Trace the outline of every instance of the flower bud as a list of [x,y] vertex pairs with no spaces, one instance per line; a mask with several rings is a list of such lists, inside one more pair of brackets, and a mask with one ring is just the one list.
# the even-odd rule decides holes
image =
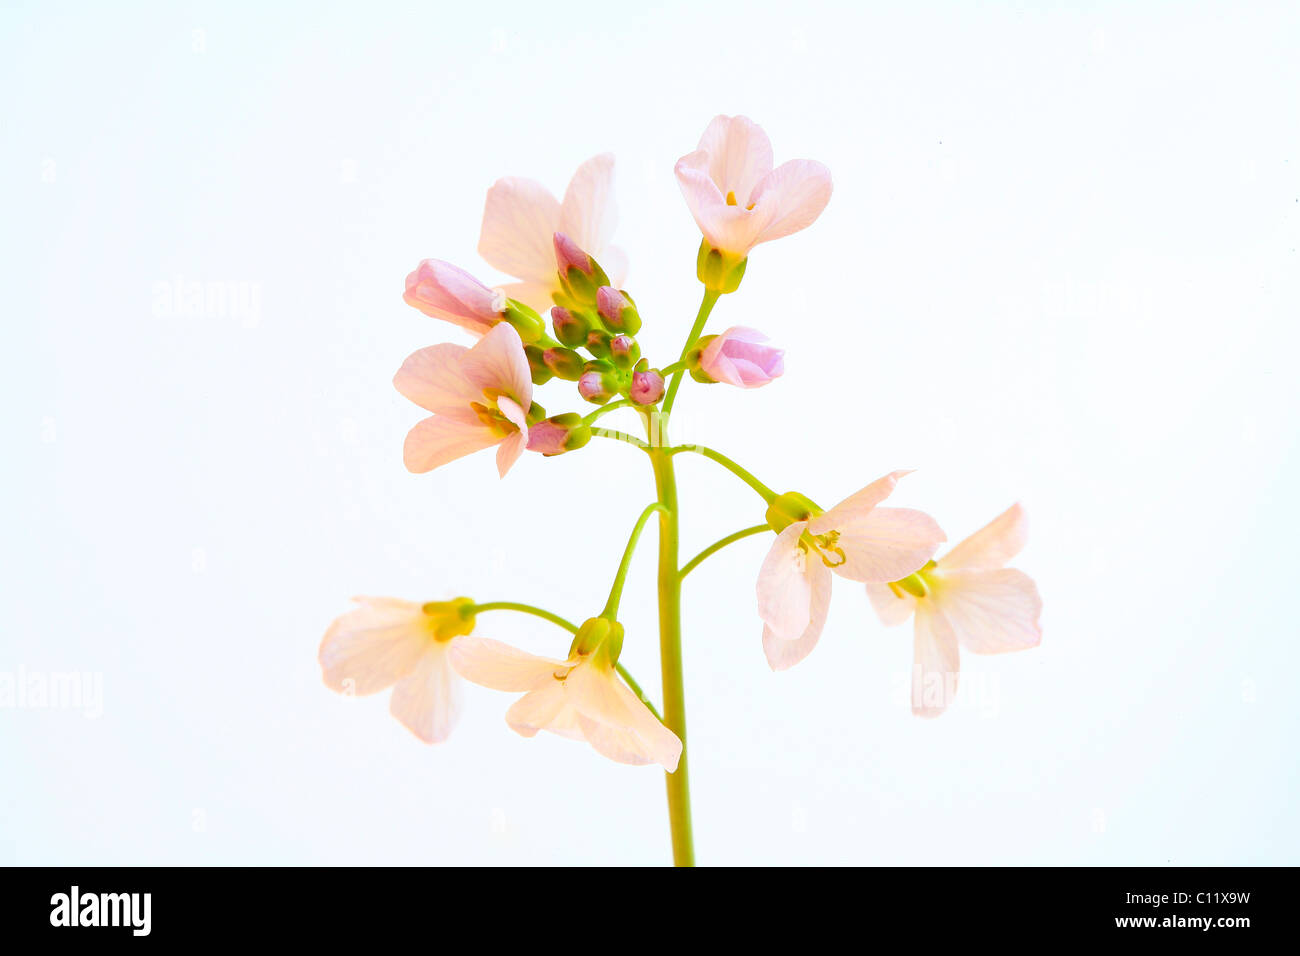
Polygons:
[[543,361],[548,371],[557,378],[568,381],[577,381],[584,370],[585,362],[581,355],[571,349],[562,347],[553,347],[542,353]]
[[608,277],[598,263],[563,232],[555,232],[553,238],[558,271],[563,291],[576,301],[591,305],[596,304],[597,288],[610,284]]
[[711,290],[721,293],[730,293],[736,291],[743,277],[748,258],[739,258],[731,253],[726,253],[711,247],[707,239],[701,244],[697,258],[697,276],[704,285]]
[[611,355],[610,345],[611,337],[608,332],[601,329],[593,329],[587,334],[586,348],[596,359],[609,359]]
[[407,276],[403,298],[406,303],[427,315],[448,321],[478,336],[485,335],[502,317],[507,304],[504,296],[486,286],[467,272],[445,261],[429,259],[421,261],[416,269]]
[[775,532],[779,533],[795,522],[808,520],[823,512],[812,500],[797,492],[787,492],[774,499],[770,504],[764,517]]
[[556,306],[551,309],[552,326],[557,340],[563,344],[572,348],[585,344],[589,327],[585,318],[580,314],[576,314],[567,309],[560,306]]
[[525,344],[538,342],[545,334],[545,323],[539,314],[527,305],[512,299],[506,299],[504,313],[501,319],[513,326],[519,334],[521,339]]
[[615,333],[624,332],[634,335],[641,329],[641,319],[630,297],[625,293],[607,285],[597,289],[597,306],[598,312],[606,328]]
[[693,350],[688,360],[692,368],[692,376],[701,381],[723,382],[740,388],[758,388],[783,374],[783,350],[764,345],[768,338],[755,330],[742,327],[733,327],[718,335],[700,339],[698,358]]
[[624,370],[632,369],[641,358],[641,351],[639,345],[633,337],[627,334],[619,334],[610,339],[608,343],[609,358],[617,368]]
[[524,350],[529,364],[531,379],[534,385],[543,385],[552,378],[553,372],[547,367],[543,350],[534,345],[527,345]]
[[633,373],[628,396],[636,403],[640,405],[651,405],[657,402],[663,397],[665,390],[665,383],[662,375],[657,370],[637,371]]
[[603,617],[595,617],[584,621],[577,631],[569,652],[570,657],[580,656],[587,657],[600,650],[603,657],[607,655],[610,666],[617,660],[623,641],[624,630],[621,624]]
[[547,457],[557,455],[583,447],[591,439],[591,430],[576,413],[566,413],[550,417],[531,426],[528,433],[528,450],[538,452]]
[[609,401],[616,392],[616,388],[611,387],[610,377],[609,373],[596,370],[591,370],[583,373],[578,381],[578,391],[584,399],[595,404],[603,405]]

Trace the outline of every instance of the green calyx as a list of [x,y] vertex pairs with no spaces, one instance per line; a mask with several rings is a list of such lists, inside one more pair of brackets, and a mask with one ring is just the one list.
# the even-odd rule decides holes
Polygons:
[[731,293],[737,290],[745,273],[747,258],[737,256],[712,247],[707,239],[702,242],[697,257],[697,277],[708,289],[721,293]]
[[612,668],[616,663],[621,652],[624,636],[624,628],[621,623],[604,617],[595,617],[587,620],[580,626],[571,646],[569,654],[570,659],[577,657],[590,658],[596,663]]
[[765,516],[768,524],[775,532],[780,533],[792,524],[801,521],[806,521],[824,512],[811,499],[800,493],[791,491],[777,496],[768,506]]
[[512,299],[507,299],[505,311],[502,315],[502,320],[515,328],[521,339],[526,345],[538,342],[545,336],[546,329],[545,322],[538,313],[526,305]]
[[927,596],[935,587],[935,577],[930,573],[936,566],[936,561],[930,560],[924,567],[900,580],[888,583],[890,588],[896,596],[901,598],[905,592],[919,599]]
[[426,625],[434,639],[439,642],[446,642],[458,636],[468,635],[474,630],[476,618],[471,609],[474,605],[473,600],[467,597],[459,597],[448,601],[425,603],[422,607]]

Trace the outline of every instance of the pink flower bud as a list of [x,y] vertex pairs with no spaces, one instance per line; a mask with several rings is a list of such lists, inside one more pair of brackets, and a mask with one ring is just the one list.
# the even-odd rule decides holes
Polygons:
[[755,388],[766,384],[783,374],[783,350],[760,344],[767,341],[766,337],[752,328],[734,327],[715,337],[704,349],[699,358],[699,369],[712,380],[744,388]]
[[663,397],[665,390],[665,385],[663,377],[657,370],[633,372],[629,395],[634,402],[641,405],[652,405]]
[[448,321],[480,337],[488,332],[500,319],[505,309],[505,297],[499,292],[488,288],[468,273],[447,262],[429,259],[421,262],[415,271],[408,275],[403,298],[405,302],[427,315]]
[[586,276],[591,276],[594,272],[591,257],[563,232],[555,232],[553,238],[558,270],[562,276],[571,268],[575,268]]
[[626,305],[626,301],[620,291],[610,286],[601,286],[597,292],[597,308],[602,318],[614,325],[617,326],[623,310]]
[[554,455],[562,453],[571,429],[547,419],[532,425],[529,430],[528,435],[527,449],[545,455]]
[[578,389],[581,396],[586,400],[602,404],[613,395],[606,387],[602,373],[594,370],[583,374],[578,381]]

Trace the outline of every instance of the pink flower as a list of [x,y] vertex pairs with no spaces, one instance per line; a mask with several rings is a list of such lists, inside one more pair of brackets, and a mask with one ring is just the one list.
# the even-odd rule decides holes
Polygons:
[[417,351],[408,357],[393,379],[395,387],[405,397],[434,414],[411,428],[404,445],[404,461],[408,471],[423,473],[484,448],[499,445],[496,462],[502,478],[526,447],[528,427],[527,413],[532,401],[532,379],[521,339],[513,327],[502,322],[469,349],[453,344],[440,344]]
[[763,386],[783,374],[783,350],[760,344],[768,341],[766,336],[755,330],[742,327],[732,327],[709,341],[700,355],[699,367],[710,379],[743,388],[755,388]]
[[676,174],[683,197],[709,245],[743,260],[755,245],[800,231],[815,221],[829,201],[832,189],[830,172],[824,165],[808,160],[792,160],[774,169],[771,142],[760,127],[744,116],[716,116],[703,134],[697,150],[681,158],[676,165]]
[[656,370],[634,371],[628,395],[638,405],[650,405],[656,403],[665,395],[665,383],[661,374]]
[[[764,622],[763,643],[770,667],[781,671],[801,661],[815,647],[825,623],[831,595],[831,572],[854,581],[893,581],[922,567],[946,537],[930,515],[909,509],[875,507],[891,494],[899,478],[909,473],[897,470],[877,480],[824,513],[807,511],[780,531],[761,568],[757,586],[759,613]],[[778,498],[773,509],[792,496]]]
[[657,763],[670,773],[675,771],[682,751],[681,741],[656,718],[617,673],[607,656],[597,653],[560,660],[535,656],[496,641],[476,638],[459,639],[452,651],[453,666],[463,678],[490,688],[524,694],[506,713],[507,724],[522,736],[531,737],[543,729],[571,739],[585,740],[600,753],[617,762],[636,765]]
[[914,655],[912,679],[912,710],[917,716],[932,717],[942,713],[955,695],[960,664],[958,646],[975,653],[992,654],[1036,647],[1041,641],[1040,618],[1042,602],[1034,582],[1024,572],[1004,567],[1026,544],[1028,519],[1018,503],[954,547],[948,554],[905,578],[889,583],[867,583],[867,593],[883,624],[898,625],[914,614]]
[[432,259],[422,260],[417,269],[407,276],[404,301],[427,315],[449,321],[480,338],[500,321],[505,309],[505,294],[488,288],[468,273],[449,263]]
[[461,617],[460,608],[472,602],[465,598],[422,605],[393,598],[361,597],[353,599],[361,606],[337,618],[328,628],[318,651],[325,685],[344,694],[364,696],[394,687],[389,711],[425,743],[443,742],[454,728],[461,710],[461,681],[451,667],[448,653],[455,642],[473,630],[474,617]]
[[583,163],[574,175],[560,203],[538,182],[522,178],[502,178],[490,189],[487,197],[478,251],[489,264],[521,281],[504,286],[505,294],[543,313],[552,305],[552,294],[560,290],[555,251],[555,235],[558,231],[599,262],[615,285],[621,285],[628,269],[624,252],[610,244],[617,217],[613,194],[613,155],[601,154]]

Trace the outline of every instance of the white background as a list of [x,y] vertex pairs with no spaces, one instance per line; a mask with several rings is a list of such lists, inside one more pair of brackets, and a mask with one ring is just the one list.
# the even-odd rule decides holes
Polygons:
[[[836,193],[815,227],[755,251],[741,291],[718,305],[714,326],[755,325],[788,350],[786,377],[756,393],[686,383],[678,435],[718,445],[779,489],[797,488],[828,505],[894,467],[918,467],[892,501],[932,512],[955,542],[1019,498],[1031,513],[1031,544],[1019,559],[1046,599],[1040,649],[988,659],[966,655],[957,706],[937,722],[913,719],[904,699],[911,632],[879,627],[860,588],[840,581],[822,646],[792,672],[771,674],[761,652],[752,583],[767,542],[752,538],[707,563],[686,584],[686,655],[698,853],[703,863],[1297,863],[1296,554],[1300,16],[1287,4],[630,4],[415,4],[6,5],[0,16],[3,504],[0,671],[100,673],[103,710],[0,709],[0,860],[24,863],[664,863],[669,857],[661,775],[621,766],[561,738],[520,739],[503,724],[510,697],[473,687],[463,723],[447,745],[428,749],[386,714],[386,696],[345,701],[320,683],[318,638],[352,593],[532,600],[577,620],[598,611],[629,524],[653,492],[647,464],[635,450],[604,441],[557,460],[529,455],[503,483],[486,453],[420,477],[401,467],[402,436],[422,414],[393,391],[389,379],[410,350],[462,335],[401,303],[402,279],[421,257],[442,257],[501,282],[475,255],[484,192],[499,175],[532,175],[559,193],[579,161],[606,149],[618,154],[620,231],[652,361],[671,362],[697,306],[696,233],[671,173],[714,114],[743,112],[766,126],[781,160],[814,157],[833,169]],[[708,461],[682,460],[685,554],[762,517],[758,500]],[[651,533],[625,597],[626,661],[657,699]],[[484,614],[478,633],[561,654],[568,637],[540,622]],[[196,283],[255,291],[257,308],[168,308],[166,293]],[[562,385],[538,396],[553,413],[580,404]]]

